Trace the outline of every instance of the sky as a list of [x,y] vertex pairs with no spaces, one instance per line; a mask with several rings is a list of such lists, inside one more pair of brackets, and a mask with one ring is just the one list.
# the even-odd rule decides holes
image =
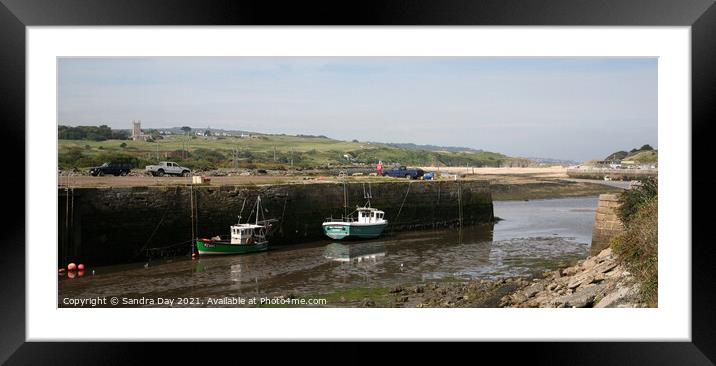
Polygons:
[[648,143],[657,149],[657,58],[583,58],[429,57],[169,57],[119,58],[58,58],[58,124],[71,126],[106,124],[113,128],[130,129],[132,120],[142,120],[142,128],[190,127],[244,130],[255,132],[322,135],[343,140],[410,143],[468,147],[503,153],[512,156],[554,158],[581,161],[604,158],[612,152],[633,149]]

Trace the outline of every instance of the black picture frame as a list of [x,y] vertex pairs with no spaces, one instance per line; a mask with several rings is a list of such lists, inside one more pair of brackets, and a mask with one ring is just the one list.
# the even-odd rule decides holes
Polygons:
[[[707,238],[713,196],[708,190],[715,180],[699,168],[708,165],[710,121],[709,115],[716,101],[716,9],[713,0],[684,1],[672,0],[560,0],[538,1],[529,0],[449,1],[414,0],[410,1],[365,1],[350,3],[332,1],[288,2],[279,5],[268,1],[229,1],[93,0],[0,0],[0,110],[6,141],[3,147],[6,156],[22,154],[23,173],[25,144],[25,122],[25,30],[26,26],[81,25],[338,25],[431,25],[645,26],[690,26],[692,47],[692,176],[683,178],[691,180],[692,208],[692,342],[604,342],[596,343],[580,342],[560,343],[530,342],[517,345],[485,343],[470,346],[470,353],[489,360],[482,351],[509,355],[510,361],[520,358],[554,364],[712,364],[716,357],[716,329],[712,307],[715,272],[716,249]],[[180,352],[173,352],[167,345],[157,344],[147,347],[138,343],[58,343],[26,342],[25,315],[25,201],[21,198],[33,193],[27,191],[25,178],[16,174],[12,196],[20,202],[4,201],[14,209],[6,219],[0,263],[1,292],[0,297],[0,361],[9,364],[65,364],[78,362],[96,364],[129,363],[138,351],[148,348],[153,353],[161,353],[166,364],[175,359],[187,361],[206,352],[218,352],[223,346],[214,344],[202,345],[203,351],[180,344]],[[370,360],[361,350],[372,347],[370,353],[395,350],[391,345],[342,345],[328,348],[344,350],[355,361]],[[424,351],[399,353],[401,360],[421,359]]]

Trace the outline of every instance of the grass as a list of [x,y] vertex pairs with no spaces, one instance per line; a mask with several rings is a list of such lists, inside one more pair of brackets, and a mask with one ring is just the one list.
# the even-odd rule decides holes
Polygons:
[[291,136],[285,135],[258,135],[254,138],[222,137],[214,139],[171,136],[153,142],[122,140],[91,141],[87,140],[58,140],[60,163],[62,168],[84,168],[117,155],[132,157],[139,160],[138,164],[143,164],[160,160],[181,161],[182,150],[187,149],[192,156],[189,160],[206,160],[216,167],[232,167],[236,163],[234,150],[238,149],[238,162],[259,164],[263,167],[290,167],[292,162],[294,167],[321,167],[350,164],[344,155],[349,154],[354,158],[354,162],[374,165],[380,159],[387,163],[399,163],[405,165],[432,165],[438,162],[449,165],[493,166],[513,159],[505,155],[491,152],[458,152],[419,150],[400,148],[378,143],[340,141],[324,137]]
[[640,294],[642,298],[649,306],[654,307],[658,306],[658,197],[654,196],[648,201],[640,206],[636,212],[629,220],[624,233],[613,238],[610,246],[631,272],[640,284]]
[[641,151],[637,152],[632,155],[628,155],[624,160],[632,160],[639,164],[649,164],[658,162],[658,152],[654,150],[649,150],[645,151]]

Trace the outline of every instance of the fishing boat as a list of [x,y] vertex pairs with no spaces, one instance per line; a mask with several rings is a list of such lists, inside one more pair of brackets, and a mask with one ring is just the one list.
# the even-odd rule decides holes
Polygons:
[[[349,238],[369,239],[379,237],[389,222],[384,218],[385,214],[383,211],[370,207],[370,200],[371,196],[364,193],[364,197],[368,200],[363,207],[357,207],[354,215],[348,215],[344,214],[344,217],[340,219],[329,218],[322,224],[325,235],[333,239],[338,240]],[[346,206],[345,184],[344,186],[344,209]]]
[[[210,238],[197,238],[195,243],[197,251],[199,255],[213,255],[240,254],[267,251],[269,243],[267,237],[277,219],[259,220],[259,217],[262,212],[260,205],[261,199],[259,195],[256,205],[256,217],[255,222],[251,223],[247,222],[241,224],[241,214],[237,224],[230,226],[230,235],[227,239],[217,236]],[[250,213],[249,219],[252,217]]]

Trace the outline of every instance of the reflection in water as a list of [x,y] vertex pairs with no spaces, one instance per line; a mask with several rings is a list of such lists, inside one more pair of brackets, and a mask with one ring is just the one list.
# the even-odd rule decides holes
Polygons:
[[439,230],[420,230],[389,235],[374,240],[338,242],[323,241],[288,247],[272,242],[272,249],[266,252],[243,255],[202,257],[197,260],[179,259],[146,267],[142,264],[96,268],[96,275],[72,278],[59,277],[59,297],[123,296],[128,297],[194,297],[315,295],[347,288],[383,287],[426,280],[452,278],[461,279],[484,278],[491,279],[539,272],[586,256],[597,198],[495,202],[495,215],[504,219],[496,224]]
[[386,253],[385,245],[382,243],[375,243],[370,242],[366,243],[347,244],[337,243],[328,244],[324,249],[324,257],[340,262],[362,262],[368,260],[375,262],[377,258],[384,257]]

